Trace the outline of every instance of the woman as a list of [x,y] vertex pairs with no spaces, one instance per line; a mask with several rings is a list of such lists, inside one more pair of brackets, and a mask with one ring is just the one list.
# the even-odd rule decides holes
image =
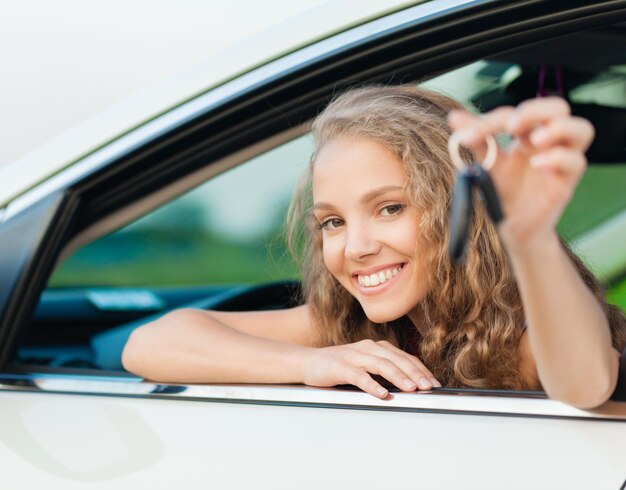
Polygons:
[[[225,312],[178,309],[134,331],[123,352],[124,368],[146,378],[166,382],[304,383],[316,387],[350,383],[383,400],[389,393],[372,375],[378,375],[405,391],[443,386],[544,389],[550,397],[584,408],[597,406],[607,400],[616,385],[619,353],[626,342],[626,321],[617,308],[605,304],[601,289],[588,271],[560,242],[554,228],[586,165],[584,154],[594,135],[588,121],[570,116],[568,105],[562,99],[548,98],[528,101],[515,108],[500,108],[477,118],[449,98],[411,86],[378,86],[352,90],[335,99],[314,121],[315,150],[309,172],[296,194],[290,215],[292,243],[298,242],[298,226],[303,233],[304,253],[302,264],[304,305],[292,309],[260,312]],[[453,129],[461,142],[479,159],[485,155],[485,135],[507,132],[515,138],[506,150],[500,149],[491,174],[502,201],[505,218],[496,229],[477,200],[465,264],[454,266],[447,255],[448,215],[455,172],[446,147]]]

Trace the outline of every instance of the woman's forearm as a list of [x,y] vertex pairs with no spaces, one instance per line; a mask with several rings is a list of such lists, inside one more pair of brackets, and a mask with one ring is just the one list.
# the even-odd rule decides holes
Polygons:
[[122,360],[125,369],[147,379],[164,382],[283,383],[297,383],[303,381],[302,362],[305,353],[312,348],[252,336],[225,325],[204,312],[191,310],[176,310],[151,323],[140,327],[132,333],[123,351]]
[[561,246],[555,233],[528,247],[509,247],[509,254],[517,279],[528,325],[529,342],[534,356],[540,381],[549,396],[582,408],[597,406],[608,398],[615,387],[617,376],[617,357],[611,343],[611,337],[607,319],[600,305],[585,284]]

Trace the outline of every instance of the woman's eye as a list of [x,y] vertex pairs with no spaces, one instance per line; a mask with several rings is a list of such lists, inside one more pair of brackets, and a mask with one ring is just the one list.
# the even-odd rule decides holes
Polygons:
[[324,221],[320,224],[320,228],[323,229],[330,231],[335,230],[339,227],[343,225],[343,220],[336,218],[332,218]]
[[392,204],[394,205],[389,205],[382,208],[380,214],[383,216],[390,216],[399,214],[404,208],[405,206],[402,204]]

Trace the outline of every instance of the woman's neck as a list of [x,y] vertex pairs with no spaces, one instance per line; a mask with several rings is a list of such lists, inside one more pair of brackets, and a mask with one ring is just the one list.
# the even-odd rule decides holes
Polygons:
[[421,337],[425,336],[428,330],[426,324],[423,313],[421,309],[418,304],[412,311],[410,311],[407,315],[419,333]]

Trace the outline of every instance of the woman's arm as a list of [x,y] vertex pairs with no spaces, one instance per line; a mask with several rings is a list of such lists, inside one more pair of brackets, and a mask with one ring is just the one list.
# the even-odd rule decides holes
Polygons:
[[122,361],[124,368],[145,378],[165,382],[206,382],[293,383],[302,382],[303,377],[301,360],[308,347],[316,344],[315,336],[306,306],[284,310],[234,313],[188,309],[175,310],[154,321],[136,329],[131,335],[122,353]]
[[594,131],[589,121],[571,116],[569,106],[564,100],[554,97],[529,100],[516,107],[501,107],[479,118],[460,111],[450,115],[450,124],[460,132],[460,140],[480,158],[485,152],[484,135],[508,132],[514,137],[513,143],[505,150],[500,149],[497,163],[490,173],[502,202],[505,218],[499,227],[500,235],[507,250],[517,279],[528,327],[523,337],[520,352],[528,381],[532,381],[532,367],[536,366],[538,378],[549,396],[582,408],[594,407],[607,400],[615,387],[618,369],[618,357],[612,346],[608,321],[592,292],[587,288],[572,262],[562,248],[555,230],[559,219],[586,167],[585,152],[593,139]]
[[379,398],[386,398],[389,392],[372,378],[371,374],[380,375],[403,391],[412,391],[440,386],[431,373],[418,359],[385,341],[377,342],[367,340],[345,345],[322,347],[308,307],[304,306],[285,310],[242,312],[222,312],[187,309],[176,310],[155,321],[138,328],[132,333],[122,353],[122,362],[125,369],[147,379],[163,382],[280,383],[302,383],[314,386],[327,387],[343,384],[352,384]]
[[536,365],[537,374],[546,392],[550,397],[581,408],[591,408],[599,405],[607,400],[615,388],[619,364],[619,354],[612,347],[608,321],[600,306],[574,267],[555,234],[551,240],[535,244],[537,249],[529,249],[510,247],[509,254],[517,279],[528,327],[525,333],[530,349],[525,351],[526,357],[522,362]]

